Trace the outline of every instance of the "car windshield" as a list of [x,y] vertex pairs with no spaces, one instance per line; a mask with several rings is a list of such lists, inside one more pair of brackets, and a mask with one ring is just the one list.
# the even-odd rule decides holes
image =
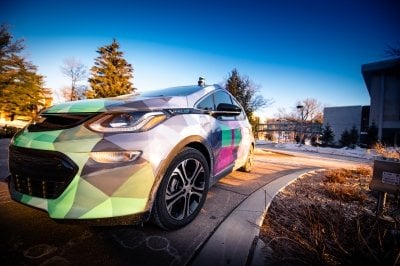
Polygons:
[[155,90],[140,92],[139,95],[143,97],[153,97],[172,96],[186,96],[191,94],[202,89],[202,87],[198,86],[184,86],[180,87],[175,87],[163,89]]

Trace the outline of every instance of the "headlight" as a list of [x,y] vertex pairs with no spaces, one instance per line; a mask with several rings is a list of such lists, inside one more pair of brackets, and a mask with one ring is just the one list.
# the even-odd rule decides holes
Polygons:
[[128,132],[132,132],[145,131],[150,129],[154,127],[162,122],[167,119],[167,115],[163,112],[142,112],[120,113],[112,113],[106,114],[102,116],[87,126],[94,131],[105,133]]
[[112,163],[127,162],[131,162],[135,160],[139,157],[141,153],[138,151],[112,151],[106,152],[108,151],[102,152],[92,152],[90,153],[90,157],[94,160],[99,163]]

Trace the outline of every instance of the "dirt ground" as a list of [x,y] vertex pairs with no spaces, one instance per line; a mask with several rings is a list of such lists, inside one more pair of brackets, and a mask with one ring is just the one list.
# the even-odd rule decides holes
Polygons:
[[276,196],[267,213],[259,237],[266,243],[265,254],[267,265],[400,265],[400,259],[399,203],[397,198],[389,196],[384,215],[380,216],[376,215],[377,194],[370,190],[371,169],[361,168],[353,171],[342,169],[343,175],[339,174],[340,178],[327,171],[316,172],[304,176],[288,186]]

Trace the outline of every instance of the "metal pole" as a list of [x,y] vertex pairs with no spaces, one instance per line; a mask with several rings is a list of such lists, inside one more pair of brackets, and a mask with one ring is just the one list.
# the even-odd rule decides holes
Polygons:
[[387,193],[385,192],[379,192],[377,206],[376,214],[377,216],[381,216],[384,212],[385,207],[386,203],[386,199]]
[[302,105],[297,105],[297,107],[296,108],[301,110],[300,128],[300,135],[299,148],[302,144],[302,139],[303,139],[302,135],[303,119],[303,114],[304,106]]

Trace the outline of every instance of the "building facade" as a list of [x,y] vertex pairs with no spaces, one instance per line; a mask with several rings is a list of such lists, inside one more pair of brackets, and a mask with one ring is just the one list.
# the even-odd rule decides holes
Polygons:
[[360,105],[356,106],[350,106],[332,107],[328,107],[324,108],[324,127],[329,124],[334,134],[334,142],[339,145],[339,143],[342,134],[345,130],[350,131],[354,127],[356,128],[360,136],[364,135],[368,128],[368,124],[369,106],[363,106]]
[[362,65],[361,69],[364,80],[370,96],[370,106],[369,125],[375,124],[378,129],[378,139],[387,145],[400,146],[400,58],[388,60],[366,64]]

